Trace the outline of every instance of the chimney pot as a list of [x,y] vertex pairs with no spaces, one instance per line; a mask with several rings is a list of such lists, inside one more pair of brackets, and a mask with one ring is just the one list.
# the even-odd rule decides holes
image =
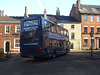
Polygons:
[[57,7],[56,15],[59,16],[60,16],[60,9]]
[[47,12],[45,8],[44,11],[44,18],[47,18]]
[[25,11],[24,18],[27,18],[28,16],[28,11],[27,13],[28,10],[26,5],[25,7]]

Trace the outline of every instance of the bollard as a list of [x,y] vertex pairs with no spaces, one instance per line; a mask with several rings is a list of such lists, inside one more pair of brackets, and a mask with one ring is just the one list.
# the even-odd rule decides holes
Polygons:
[[2,49],[0,49],[0,59],[3,59],[4,58],[4,54]]
[[18,52],[17,51],[16,56],[18,56]]

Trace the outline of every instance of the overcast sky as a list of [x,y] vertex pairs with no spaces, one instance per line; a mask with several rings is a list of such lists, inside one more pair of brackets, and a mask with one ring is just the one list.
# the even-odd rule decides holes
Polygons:
[[[68,16],[70,11],[72,7],[72,4],[75,4],[77,0],[1,0],[0,3],[0,10],[4,10],[5,15],[12,16],[23,16],[25,12],[25,6],[29,7],[28,8],[28,14],[43,14],[43,10],[46,9],[47,10],[47,14],[54,14],[55,16],[57,7],[61,8],[60,9],[61,15],[63,15]],[[81,0],[81,4],[85,4],[96,5],[100,5],[100,0]]]

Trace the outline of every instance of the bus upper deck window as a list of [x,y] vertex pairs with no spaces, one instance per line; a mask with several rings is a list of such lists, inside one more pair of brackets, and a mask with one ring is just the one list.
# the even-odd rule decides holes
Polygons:
[[64,31],[64,36],[67,36],[67,31]]

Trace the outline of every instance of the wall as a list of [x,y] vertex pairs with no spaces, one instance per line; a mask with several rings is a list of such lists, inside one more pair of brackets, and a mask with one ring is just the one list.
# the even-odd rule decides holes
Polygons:
[[[64,28],[68,29],[69,35],[69,39],[71,43],[74,43],[74,49],[70,51],[77,51],[81,50],[81,23],[60,23],[57,25],[64,25]],[[71,32],[74,32],[75,34],[75,39],[71,39]],[[74,25],[76,27],[73,29],[71,29],[71,25]]]
[[[5,44],[8,40],[10,43],[10,51],[12,52],[16,52],[20,50],[20,48],[15,48],[14,45],[14,39],[20,39],[20,34],[15,34],[15,26],[18,25],[20,26],[20,23],[0,23],[0,48],[3,48],[5,52]],[[5,34],[5,25],[10,25],[10,33],[9,34]]]
[[[100,40],[100,34],[97,34],[97,28],[100,27],[100,22],[97,22],[97,16],[99,15],[87,15],[87,22],[84,22],[84,15],[81,15],[82,29],[82,49],[90,49],[91,41],[90,33],[91,31],[91,27],[94,27],[94,35],[95,36],[91,37],[95,39],[95,46],[92,48],[97,49],[97,44],[98,46],[97,40],[97,36]],[[88,40],[88,47],[84,47],[84,38],[87,38]],[[88,33],[86,34],[84,34],[84,27],[88,27]],[[94,16],[94,21],[92,23],[90,20],[90,16]]]

